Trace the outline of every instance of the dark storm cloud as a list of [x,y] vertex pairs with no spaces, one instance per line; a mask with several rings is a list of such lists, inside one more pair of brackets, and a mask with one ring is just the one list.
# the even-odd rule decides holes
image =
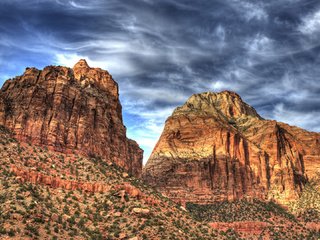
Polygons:
[[228,1],[148,0],[95,0],[91,1],[35,0],[26,1],[12,0],[1,0],[0,5],[0,81],[21,73],[26,66],[36,66],[40,68],[50,64],[58,64],[71,66],[80,58],[86,57],[92,66],[97,66],[107,69],[119,83],[124,115],[129,134],[139,142],[149,153],[162,130],[164,121],[176,106],[182,104],[191,94],[204,91],[217,91],[228,89],[236,91],[264,117],[282,121],[315,131],[320,131],[320,67],[320,5],[319,1],[294,0],[270,1],[232,0]]

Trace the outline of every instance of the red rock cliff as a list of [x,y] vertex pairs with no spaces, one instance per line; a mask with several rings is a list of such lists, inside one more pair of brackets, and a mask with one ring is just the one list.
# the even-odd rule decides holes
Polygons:
[[120,166],[136,176],[140,176],[142,167],[142,158],[143,152],[135,141],[126,138],[126,130],[122,120],[122,109],[119,99],[118,86],[109,73],[99,68],[90,68],[85,60],[80,60],[72,69],[59,66],[49,66],[41,70],[34,68],[27,68],[23,75],[6,81],[0,92],[0,124],[14,131],[18,139],[38,145],[47,146],[55,151],[68,152],[77,152],[89,156],[93,155],[112,160]]
[[143,177],[145,181],[154,186],[164,194],[179,202],[210,203],[215,201],[239,199],[245,197],[266,199],[271,198],[283,203],[287,203],[298,196],[303,189],[304,185],[320,168],[320,134],[310,132],[275,121],[265,120],[250,106],[241,100],[240,96],[232,92],[225,91],[220,93],[204,93],[191,96],[183,106],[177,108],[172,115],[166,121],[164,130],[143,171]]

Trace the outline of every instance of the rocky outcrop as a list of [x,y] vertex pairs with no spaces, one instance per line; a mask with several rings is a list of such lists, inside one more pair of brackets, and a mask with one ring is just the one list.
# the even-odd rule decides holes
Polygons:
[[103,182],[92,182],[64,179],[60,177],[50,175],[37,171],[26,168],[15,166],[17,165],[10,165],[10,172],[16,176],[16,180],[22,183],[29,183],[48,186],[48,187],[58,189],[73,190],[79,190],[92,193],[104,193],[108,192],[112,190],[118,191],[118,195],[121,199],[122,202],[125,202],[125,197],[126,195],[139,200],[151,206],[156,206],[160,204],[159,200],[154,197],[144,193],[138,188],[132,185],[128,182],[124,182],[123,184],[113,185],[109,185]]
[[166,121],[164,130],[143,171],[144,180],[175,201],[183,203],[190,202],[203,204],[218,201],[245,198],[275,199],[282,203],[287,203],[298,196],[304,188],[304,184],[320,170],[320,134],[310,132],[278,122],[264,119],[250,106],[241,100],[240,96],[233,92],[225,91],[220,93],[204,93],[191,96],[183,106],[176,108],[172,115]]
[[139,208],[134,208],[133,207],[132,212],[139,215],[147,215],[151,212],[150,211],[149,209]]
[[15,179],[23,183],[28,182],[34,184],[46,185],[52,188],[61,188],[67,190],[80,190],[93,193],[99,192],[102,193],[109,192],[112,187],[101,182],[84,182],[72,180],[63,179],[59,177],[51,176],[42,173],[37,171],[33,171],[29,169],[24,169],[13,165],[9,170],[18,177]]
[[118,193],[118,194],[121,198],[121,199],[123,202],[124,194],[128,194],[128,196],[135,198],[136,198],[149,205],[154,206],[159,205],[160,203],[154,196],[147,194],[144,193],[136,187],[127,182],[126,182],[123,184],[115,186],[116,191],[117,190],[121,190]]
[[99,156],[114,162],[136,176],[140,176],[142,167],[142,158],[143,152],[135,141],[126,138],[126,130],[122,120],[122,109],[119,99],[118,86],[109,73],[99,68],[90,68],[85,60],[80,60],[72,69],[59,66],[49,66],[41,70],[34,68],[27,68],[23,75],[5,82],[0,92],[0,124],[15,132],[17,139],[37,145],[46,146],[50,149],[66,153],[75,152],[89,156]]

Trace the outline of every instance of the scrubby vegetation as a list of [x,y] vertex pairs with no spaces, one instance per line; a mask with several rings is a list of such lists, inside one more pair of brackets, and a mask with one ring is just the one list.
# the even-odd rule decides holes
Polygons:
[[300,220],[287,210],[279,205],[271,201],[269,202],[265,202],[255,199],[249,201],[244,199],[231,202],[226,201],[208,205],[200,205],[189,203],[186,205],[191,214],[197,221],[210,222],[224,222],[229,223],[240,222],[244,223],[246,222],[257,223],[262,222],[267,223],[267,227],[255,237],[259,239],[320,239],[320,233],[313,229],[307,229],[304,222],[301,222]]
[[[226,239],[229,234],[217,232],[205,224],[199,223],[193,219],[177,205],[152,189],[136,178],[129,176],[117,166],[98,157],[94,158],[87,158],[72,154],[67,155],[52,152],[45,148],[36,147],[31,144],[21,144],[14,139],[9,131],[1,127],[0,132],[0,238],[7,237],[38,239],[128,239],[136,237],[143,239]],[[45,175],[65,180],[93,183],[98,182],[110,186],[110,190],[105,192],[90,192],[77,189],[73,190],[67,190],[62,187],[54,188],[44,183],[33,184],[12,173],[11,169],[13,166],[33,172],[39,172]],[[134,186],[147,196],[151,196],[155,200],[151,203],[142,198],[131,196],[126,193],[122,200],[117,186],[125,183]],[[145,213],[134,212],[134,209],[144,209]]]
[[300,219],[304,222],[315,222],[320,223],[320,212],[316,209],[307,209],[305,210],[304,210],[300,212],[299,211],[298,218]]
[[289,206],[291,211],[295,213],[298,217],[300,219],[304,221],[305,222],[316,222],[320,223],[320,173],[318,173],[318,175],[314,177],[305,185],[304,190],[299,198],[296,202],[294,202]]
[[187,204],[187,208],[198,221],[225,222],[248,221],[262,221],[271,223],[275,220],[280,218],[286,219],[290,221],[296,221],[295,216],[284,209],[277,204],[271,201],[269,202],[265,202],[255,199],[251,201],[245,200],[238,200],[231,202],[226,201],[208,205],[200,205],[189,203]]

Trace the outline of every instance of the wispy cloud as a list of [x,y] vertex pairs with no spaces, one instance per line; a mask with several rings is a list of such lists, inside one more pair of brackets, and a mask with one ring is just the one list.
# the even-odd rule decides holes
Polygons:
[[294,125],[299,126],[300,126],[307,129],[311,129],[314,131],[320,132],[320,128],[319,124],[320,120],[320,111],[315,110],[304,114],[301,114],[301,112],[292,110],[286,107],[283,103],[278,103],[275,107],[273,111],[273,115],[276,120],[279,121],[287,123],[289,122]]
[[252,21],[250,20],[256,21],[267,20],[268,16],[268,14],[264,8],[263,6],[263,2],[261,0],[260,2],[256,1],[248,1],[234,0],[230,2],[233,2],[235,8],[236,8],[243,13],[243,17],[248,21]]

